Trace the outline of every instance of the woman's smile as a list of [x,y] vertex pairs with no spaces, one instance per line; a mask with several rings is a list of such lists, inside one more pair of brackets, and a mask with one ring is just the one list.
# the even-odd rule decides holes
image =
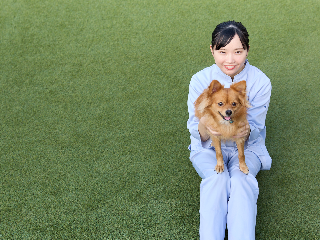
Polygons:
[[235,65],[225,65],[225,68],[228,70],[233,70],[235,67]]

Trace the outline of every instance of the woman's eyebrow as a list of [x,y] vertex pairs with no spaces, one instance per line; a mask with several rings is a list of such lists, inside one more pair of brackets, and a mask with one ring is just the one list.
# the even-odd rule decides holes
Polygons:
[[[237,48],[233,50],[244,50],[243,46],[242,48]],[[226,51],[226,49],[224,48],[220,48],[219,51],[222,50]]]

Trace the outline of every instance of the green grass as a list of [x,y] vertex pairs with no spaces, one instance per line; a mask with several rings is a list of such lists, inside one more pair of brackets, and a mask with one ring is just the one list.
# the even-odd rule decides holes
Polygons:
[[272,170],[258,173],[260,190],[256,231],[256,239],[320,239],[319,178],[320,109],[319,104],[319,24],[320,3],[316,0],[290,1],[241,0],[228,2],[167,0],[151,1],[82,0],[74,1],[7,0],[0,2],[0,124],[1,128],[0,147],[0,239],[198,239],[199,179],[188,158],[189,135],[186,125],[188,116],[186,103],[190,78],[196,72],[213,63],[209,48],[211,33],[218,23],[234,19],[243,23],[250,33],[250,46],[249,61],[267,74],[274,85],[267,121],[267,147],[273,159]]

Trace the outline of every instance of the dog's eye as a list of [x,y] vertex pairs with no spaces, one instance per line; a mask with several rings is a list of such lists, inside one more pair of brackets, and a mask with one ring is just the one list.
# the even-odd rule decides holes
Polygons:
[[219,106],[223,106],[223,103],[221,102],[218,103]]
[[234,107],[237,105],[234,101],[232,104],[233,108]]

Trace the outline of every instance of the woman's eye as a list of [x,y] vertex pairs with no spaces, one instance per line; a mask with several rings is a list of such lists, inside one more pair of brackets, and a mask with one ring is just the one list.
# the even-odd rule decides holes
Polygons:
[[221,102],[218,103],[219,106],[223,106],[223,103]]
[[233,108],[234,107],[237,105],[234,101],[232,104]]
[[220,51],[221,55],[222,54],[226,53],[224,51]]

